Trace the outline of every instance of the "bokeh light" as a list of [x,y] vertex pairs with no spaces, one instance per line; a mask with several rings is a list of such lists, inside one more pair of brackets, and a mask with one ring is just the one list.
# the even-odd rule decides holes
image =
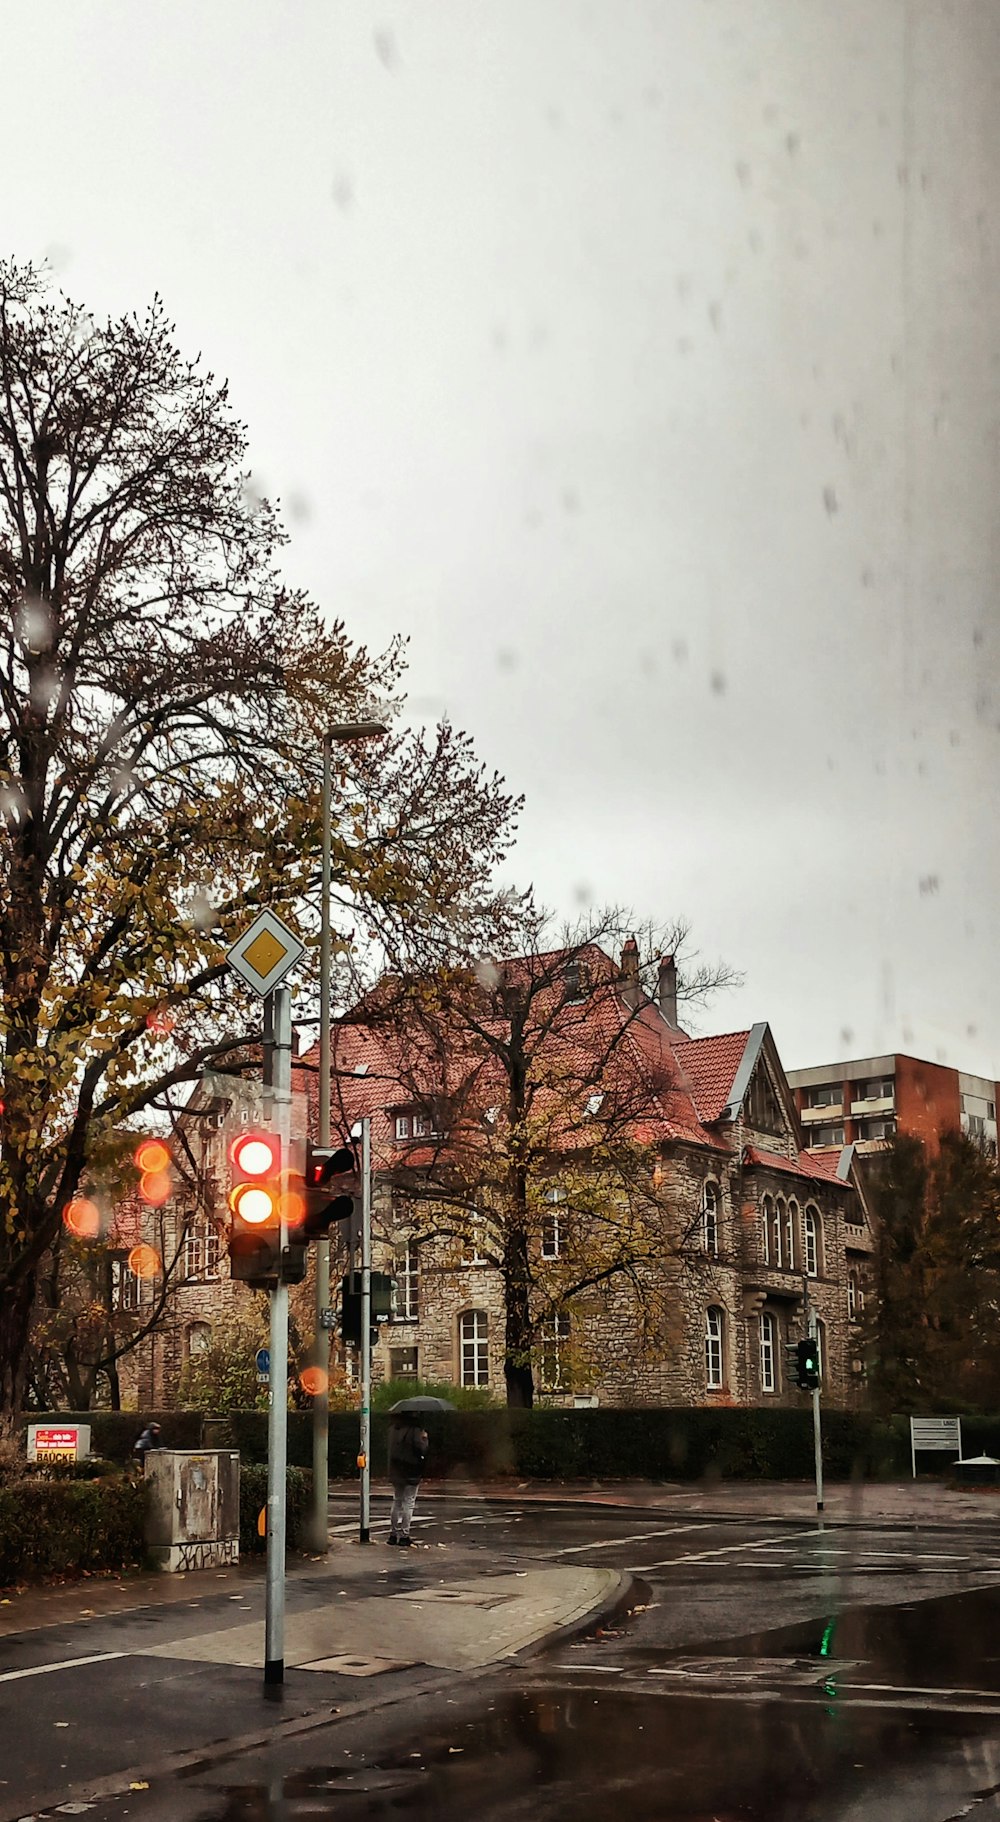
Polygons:
[[305,1199],[302,1193],[295,1189],[287,1189],[280,1195],[280,1208],[281,1214],[287,1226],[291,1228],[300,1226],[305,1218],[306,1208]]
[[171,1155],[168,1147],[163,1141],[155,1139],[144,1139],[138,1144],[134,1153],[134,1161],[142,1173],[163,1173],[168,1169],[171,1161]]
[[172,1181],[168,1171],[150,1171],[143,1174],[140,1184],[140,1193],[144,1201],[155,1207],[160,1207],[168,1200],[172,1189]]
[[329,1377],[326,1371],[318,1366],[310,1366],[303,1369],[299,1376],[299,1382],[304,1392],[313,1397],[317,1397],[328,1389]]
[[91,1199],[82,1196],[73,1198],[63,1209],[63,1223],[69,1233],[79,1239],[96,1239],[100,1234],[100,1212],[96,1204]]
[[139,1244],[131,1249],[128,1255],[128,1267],[134,1276],[142,1280],[152,1279],[160,1275],[163,1267],[157,1250],[148,1244]]

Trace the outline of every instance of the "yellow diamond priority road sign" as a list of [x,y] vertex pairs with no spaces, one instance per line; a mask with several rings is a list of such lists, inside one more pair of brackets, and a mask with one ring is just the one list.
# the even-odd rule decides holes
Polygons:
[[227,952],[227,961],[251,989],[263,997],[272,991],[305,953],[305,947],[296,935],[272,912],[266,910],[261,912],[250,927]]

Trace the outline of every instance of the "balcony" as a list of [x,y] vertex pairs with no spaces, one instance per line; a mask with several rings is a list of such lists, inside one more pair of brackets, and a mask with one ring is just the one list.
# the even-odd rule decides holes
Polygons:
[[894,1094],[870,1099],[852,1100],[850,1112],[854,1116],[876,1116],[882,1114],[892,1114],[895,1110]]
[[843,1115],[843,1104],[841,1099],[834,1103],[802,1107],[800,1118],[804,1124],[817,1123],[826,1123],[841,1119]]

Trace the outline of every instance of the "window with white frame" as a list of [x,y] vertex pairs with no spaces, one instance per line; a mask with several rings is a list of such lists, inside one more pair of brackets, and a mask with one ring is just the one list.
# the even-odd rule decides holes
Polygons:
[[815,1277],[819,1275],[821,1260],[821,1228],[818,1210],[812,1205],[807,1205],[803,1221],[805,1264],[806,1276]]
[[706,1369],[706,1385],[708,1390],[722,1389],[724,1382],[724,1317],[722,1309],[713,1305],[706,1312],[705,1343]]
[[765,1311],[760,1315],[760,1376],[762,1392],[772,1392],[777,1391],[776,1370],[775,1323],[774,1315]]
[[776,1200],[776,1221],[781,1238],[782,1246],[782,1260],[786,1268],[791,1269],[791,1260],[788,1254],[787,1247],[788,1234],[787,1209],[785,1199],[780,1196]]
[[719,1256],[719,1214],[720,1198],[718,1185],[713,1180],[709,1180],[703,1185],[701,1211],[701,1237],[704,1251],[711,1256]]
[[419,1318],[419,1253],[417,1241],[408,1237],[396,1249],[393,1267],[393,1274],[397,1287],[396,1305],[394,1317],[396,1321],[416,1322]]
[[212,1224],[204,1220],[193,1219],[185,1231],[183,1264],[184,1274],[187,1279],[214,1280],[219,1276],[220,1242],[219,1234]]
[[540,1379],[543,1389],[550,1391],[565,1389],[569,1382],[568,1357],[571,1329],[570,1317],[564,1312],[556,1312],[543,1324],[540,1334]]
[[142,1281],[130,1268],[126,1257],[111,1259],[111,1309],[126,1312],[138,1310],[141,1304],[142,1290]]
[[397,1142],[408,1140],[411,1136],[411,1115],[404,1113],[397,1113],[394,1118],[394,1137]]
[[470,1211],[462,1248],[462,1264],[468,1266],[482,1266],[491,1263],[483,1249],[484,1241],[482,1217],[474,1211]]
[[847,1281],[847,1306],[849,1322],[859,1321],[864,1311],[864,1288],[862,1280],[856,1269],[851,1269],[848,1274]]
[[778,1269],[782,1269],[783,1263],[783,1244],[784,1204],[780,1201],[774,1205],[772,1224],[771,1263]]
[[459,1327],[461,1380],[462,1385],[474,1387],[486,1386],[489,1382],[488,1339],[488,1317],[486,1312],[479,1310],[470,1310],[461,1315]]
[[794,1270],[796,1255],[798,1248],[797,1230],[798,1226],[798,1205],[793,1197],[788,1202],[785,1227],[786,1247],[786,1261],[788,1270]]
[[562,1236],[558,1212],[553,1207],[543,1212],[541,1228],[541,1254],[543,1259],[557,1259],[561,1254]]
[[762,1224],[762,1251],[763,1263],[766,1265],[770,1264],[771,1254],[771,1225],[773,1217],[773,1204],[770,1196],[765,1195],[762,1202],[761,1220]]

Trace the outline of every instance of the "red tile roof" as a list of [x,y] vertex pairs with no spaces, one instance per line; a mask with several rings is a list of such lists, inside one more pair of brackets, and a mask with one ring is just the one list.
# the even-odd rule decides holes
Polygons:
[[712,1122],[717,1120],[728,1103],[733,1083],[750,1035],[748,1030],[693,1040],[680,1033],[674,1037],[673,1050],[681,1080],[687,1088],[701,1121]]
[[746,1146],[743,1153],[744,1166],[756,1166],[794,1175],[811,1180],[839,1183],[846,1188],[845,1180],[837,1178],[837,1168],[841,1154],[839,1149],[835,1152],[822,1155],[807,1151],[800,1151],[794,1159],[751,1146]]

